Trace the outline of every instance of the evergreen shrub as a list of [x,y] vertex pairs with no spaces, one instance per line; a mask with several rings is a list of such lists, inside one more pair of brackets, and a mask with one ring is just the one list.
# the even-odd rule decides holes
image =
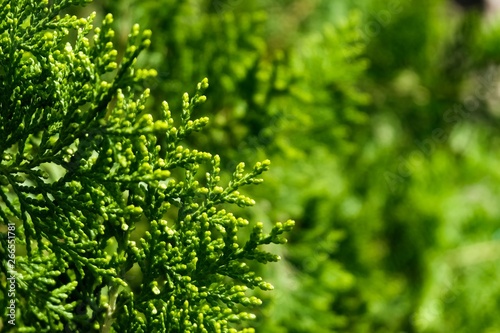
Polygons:
[[[139,54],[150,45],[151,32],[133,24],[124,53],[114,47],[115,32],[112,27],[113,17],[107,14],[100,27],[93,27],[95,12],[86,18],[59,14],[73,5],[81,5],[89,1],[26,1],[1,1],[0,12],[0,194],[1,244],[0,302],[3,308],[1,331],[38,332],[252,332],[245,321],[255,318],[252,308],[260,305],[262,301],[251,293],[252,289],[272,290],[273,286],[253,271],[252,262],[266,263],[276,261],[280,257],[262,249],[261,245],[286,243],[283,233],[292,230],[293,221],[275,224],[269,233],[264,232],[262,223],[253,223],[230,212],[232,206],[249,207],[256,202],[238,191],[243,186],[261,184],[259,176],[269,168],[270,161],[259,162],[247,172],[244,163],[238,164],[227,185],[221,183],[221,161],[219,156],[183,146],[190,135],[203,129],[208,123],[208,117],[193,117],[193,112],[206,101],[207,78],[198,83],[194,95],[183,94],[179,109],[171,111],[167,102],[163,102],[156,120],[146,106],[150,91],[136,88],[156,74],[156,70],[140,69],[135,66]],[[12,303],[16,305],[12,313],[7,306]]]

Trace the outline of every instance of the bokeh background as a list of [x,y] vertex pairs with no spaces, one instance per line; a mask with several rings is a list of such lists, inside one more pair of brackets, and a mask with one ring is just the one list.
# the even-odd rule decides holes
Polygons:
[[495,1],[395,0],[254,0],[102,0],[72,12],[80,15],[114,13],[117,42],[124,50],[127,36],[133,22],[153,31],[152,47],[142,55],[137,66],[156,69],[159,75],[144,84],[153,90],[149,110],[160,110],[160,102],[167,99],[173,111],[180,110],[182,92],[191,92],[202,77],[209,77],[208,101],[198,114],[210,116],[210,127],[185,144],[220,155],[228,175],[240,160],[251,164],[269,157],[273,164],[262,185],[246,191],[258,202],[255,208],[237,213],[268,225],[291,218],[297,221],[287,245],[272,249],[283,257],[280,263],[257,268],[276,288],[274,292],[260,294],[265,305],[257,311],[256,330],[263,333],[350,332],[500,332],[500,18]]

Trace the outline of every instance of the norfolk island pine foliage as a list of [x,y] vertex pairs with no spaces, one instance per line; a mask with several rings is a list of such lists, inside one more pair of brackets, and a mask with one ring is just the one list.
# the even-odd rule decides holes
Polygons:
[[[1,278],[2,332],[252,332],[246,321],[255,317],[250,309],[261,304],[260,299],[251,295],[249,289],[272,290],[272,285],[264,281],[250,267],[251,262],[266,263],[280,258],[261,249],[260,245],[287,242],[282,234],[292,229],[293,221],[275,224],[270,233],[264,233],[262,222],[254,224],[229,212],[231,205],[252,206],[255,201],[237,191],[244,186],[263,182],[258,176],[268,169],[269,161],[258,162],[249,172],[240,162],[226,186],[221,185],[221,162],[219,156],[181,146],[185,138],[207,126],[208,118],[192,118],[193,111],[206,100],[207,78],[198,83],[194,96],[182,94],[182,108],[176,122],[174,113],[164,101],[158,120],[153,118],[146,106],[149,90],[139,91],[134,87],[157,73],[153,70],[136,69],[134,65],[141,51],[149,46],[151,32],[134,25],[129,35],[127,47],[121,56],[113,45],[112,15],[107,15],[100,27],[93,27],[94,13],[85,19],[67,15],[60,16],[61,11],[73,5],[82,5],[90,1],[57,1],[2,1],[0,8],[0,142],[2,155],[0,165],[0,203],[2,267]],[[8,261],[11,248],[8,236],[11,229],[15,235],[15,261]],[[130,286],[130,271],[139,272],[140,283]],[[245,238],[238,231],[251,227]],[[15,279],[14,289],[7,281],[12,275]],[[7,305],[13,302],[15,306],[14,313]],[[135,227],[142,223],[146,231]]]

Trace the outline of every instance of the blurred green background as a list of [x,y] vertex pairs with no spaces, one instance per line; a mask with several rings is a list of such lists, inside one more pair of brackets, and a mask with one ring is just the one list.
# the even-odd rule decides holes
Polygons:
[[138,66],[157,69],[159,75],[145,84],[152,89],[151,110],[160,110],[160,102],[167,99],[173,111],[180,110],[182,93],[206,76],[210,81],[207,104],[198,112],[211,118],[210,127],[186,144],[221,156],[228,175],[240,160],[251,164],[268,157],[272,161],[272,169],[265,177],[265,184],[247,191],[258,202],[255,208],[239,213],[269,225],[276,220],[296,219],[297,224],[286,246],[273,248],[283,259],[280,263],[259,268],[264,276],[277,287],[274,292],[260,295],[265,301],[255,324],[257,332],[468,332],[500,332],[500,131],[500,21],[492,6],[464,7],[447,0],[279,0],[275,1],[211,0],[103,0],[74,11],[83,16],[92,11],[114,13],[118,43],[125,44],[129,28],[136,22],[153,31],[152,46],[140,59]]

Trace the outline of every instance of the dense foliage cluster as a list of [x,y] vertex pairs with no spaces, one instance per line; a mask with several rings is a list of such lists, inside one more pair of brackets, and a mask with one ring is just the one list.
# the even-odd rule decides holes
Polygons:
[[[151,32],[133,24],[123,55],[114,46],[113,16],[106,15],[100,27],[93,27],[94,13],[87,18],[60,14],[63,9],[86,1],[2,1],[0,12],[0,129],[2,155],[0,165],[0,218],[5,232],[15,230],[16,255],[12,265],[7,261],[11,243],[6,236],[1,239],[2,262],[1,275],[2,332],[18,327],[18,332],[237,332],[251,332],[251,328],[238,330],[242,322],[256,316],[244,310],[261,304],[260,298],[249,294],[248,289],[273,289],[251,267],[252,262],[266,263],[279,260],[278,256],[262,250],[260,245],[287,242],[281,234],[291,230],[294,222],[276,223],[269,234],[263,232],[263,223],[256,223],[246,235],[239,231],[251,225],[247,219],[235,216],[227,210],[233,204],[242,207],[252,206],[256,202],[239,192],[240,187],[263,182],[258,176],[269,168],[269,160],[257,163],[251,171],[246,172],[244,163],[238,164],[226,187],[221,184],[220,157],[181,145],[191,133],[200,131],[208,122],[208,117],[192,118],[193,110],[206,101],[207,78],[198,84],[194,96],[183,94],[178,121],[174,121],[167,102],[163,102],[156,121],[145,109],[150,90],[137,91],[136,85],[157,73],[153,70],[135,69],[136,58],[150,43]],[[8,277],[15,276],[14,294],[9,293]],[[13,299],[17,306],[13,317],[9,317],[9,305]]]
[[[350,1],[308,0],[250,1],[230,0],[96,0],[86,6],[68,6],[79,1],[3,1],[0,11],[0,92],[2,160],[0,164],[1,211],[2,251],[10,258],[14,232],[20,285],[16,289],[24,315],[18,317],[26,331],[52,324],[52,329],[118,331],[213,331],[246,330],[236,321],[257,317],[251,324],[257,332],[285,333],[334,332],[499,332],[498,312],[500,263],[499,156],[499,99],[500,28],[489,5],[480,11],[449,0],[360,0]],[[258,177],[269,165],[264,161],[246,174],[241,163],[272,159],[265,186],[248,186],[244,192],[256,200],[254,209],[243,209],[254,202],[237,192],[240,186],[259,183]],[[285,246],[271,247],[283,260],[274,265],[255,265],[278,258],[257,248],[261,244],[284,242],[281,233],[290,229],[292,223],[272,224],[292,217],[296,222]],[[8,305],[10,288],[8,260],[1,275],[2,305]],[[210,86],[203,80],[192,97],[183,94],[187,86],[209,76]],[[86,18],[92,11],[103,24],[97,31]],[[151,35],[133,26],[136,21],[155,32]],[[267,294],[265,281],[272,281],[277,290]],[[201,147],[221,158],[194,150]],[[271,229],[270,235],[261,234],[262,227]],[[209,117],[211,126],[201,132]]]
[[283,253],[284,261],[261,272],[273,280],[278,292],[268,296],[256,330],[263,332],[462,332],[498,330],[500,323],[494,315],[500,290],[492,277],[498,274],[498,220],[497,158],[487,152],[498,150],[498,99],[496,92],[500,51],[498,23],[473,11],[465,11],[446,0],[404,1],[361,0],[351,1],[313,1],[305,0],[257,1],[142,1],[133,15],[126,15],[133,1],[114,2],[102,0],[100,4],[123,17],[123,22],[140,21],[155,31],[161,31],[143,61],[159,69],[160,79],[151,95],[173,94],[184,84],[204,75],[211,77],[210,99],[203,111],[215,115],[212,129],[193,138],[211,146],[231,161],[269,157],[274,162],[266,188],[251,189],[253,198],[258,197],[256,209],[247,213],[265,222],[291,215],[298,222]]

